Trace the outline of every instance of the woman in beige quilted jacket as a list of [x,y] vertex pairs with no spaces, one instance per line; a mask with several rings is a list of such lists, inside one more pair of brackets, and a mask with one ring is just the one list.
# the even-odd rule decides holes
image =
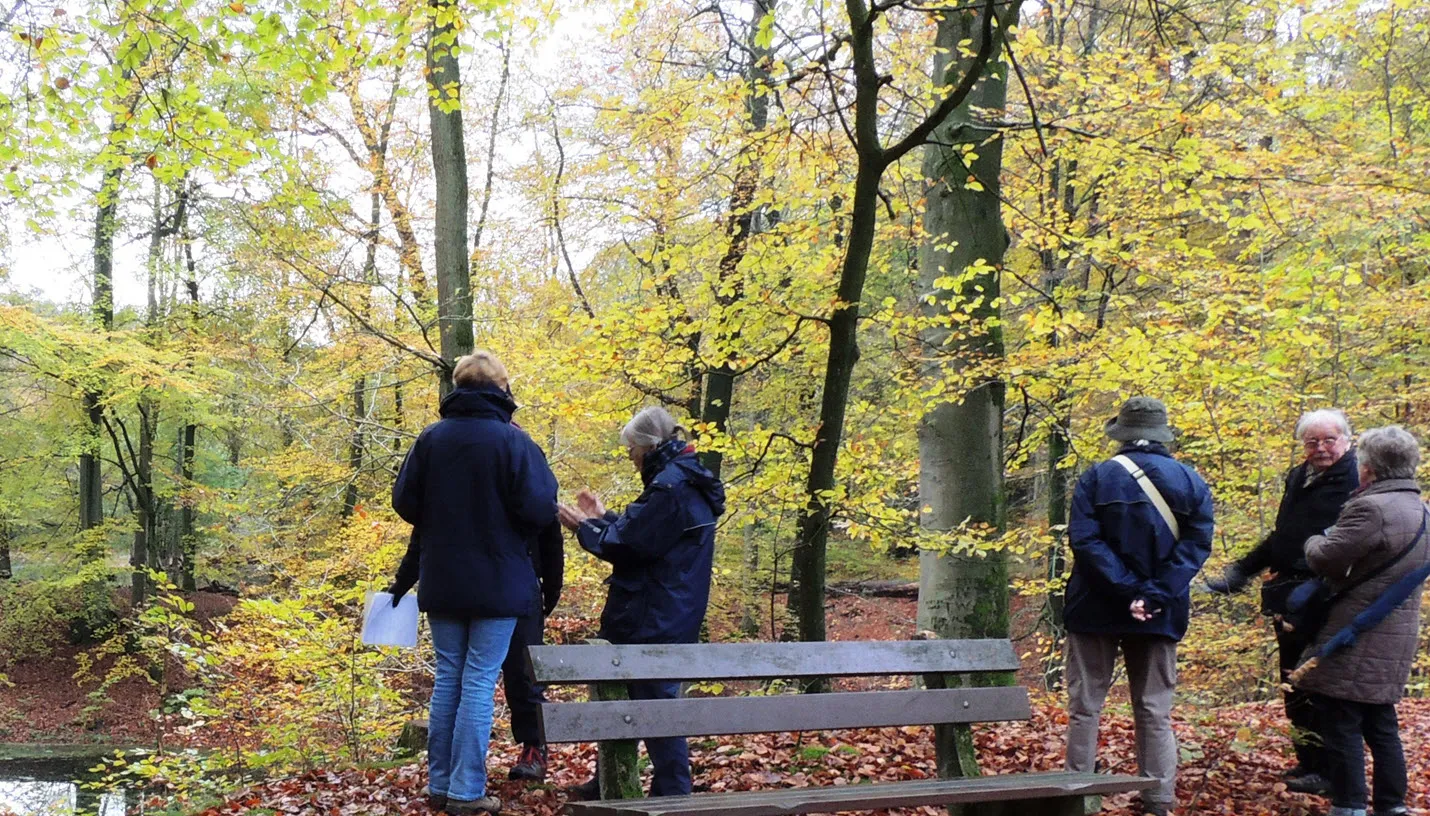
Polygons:
[[[1372,816],[1406,815],[1407,776],[1395,705],[1402,696],[1418,647],[1421,597],[1419,589],[1377,626],[1361,635],[1356,643],[1323,659],[1299,682],[1300,687],[1318,696],[1330,768],[1333,816],[1367,816],[1367,789],[1364,767],[1364,745],[1370,745],[1374,767]],[[1406,555],[1350,592],[1336,604],[1306,654],[1310,655],[1403,576],[1430,562],[1430,536],[1423,531],[1426,512],[1415,478],[1420,456],[1417,439],[1398,425],[1365,431],[1358,443],[1360,489],[1344,506],[1333,528],[1306,541],[1306,555],[1310,567],[1339,591],[1394,559],[1415,542]]]

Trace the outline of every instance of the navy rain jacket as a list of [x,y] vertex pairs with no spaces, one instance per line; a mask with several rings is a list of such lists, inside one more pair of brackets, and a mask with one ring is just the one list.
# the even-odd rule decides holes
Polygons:
[[622,514],[587,520],[576,531],[581,547],[614,567],[601,620],[600,636],[614,643],[696,643],[707,608],[711,576],[716,521],[725,509],[723,484],[696,460],[693,450],[680,440],[671,440],[648,453],[641,469],[645,490]]
[[441,420],[425,428],[409,452],[393,487],[393,508],[414,527],[420,542],[418,603],[423,611],[439,616],[463,618],[518,617],[537,612],[540,594],[531,555],[537,535],[556,520],[557,483],[540,448],[509,420],[517,407],[508,393],[494,387],[457,388],[440,402]]
[[[1075,488],[1068,534],[1075,561],[1066,591],[1064,617],[1067,630],[1084,634],[1153,635],[1179,640],[1186,634],[1190,613],[1190,585],[1210,553],[1214,526],[1212,495],[1204,480],[1191,468],[1176,461],[1164,447],[1154,444],[1141,447],[1129,445],[1120,450],[1144,471],[1168,504],[1180,526],[1181,538],[1177,541],[1149,498],[1122,465],[1109,459],[1084,471]],[[1144,598],[1147,608],[1163,610],[1147,622],[1136,621],[1128,611],[1132,601]]]

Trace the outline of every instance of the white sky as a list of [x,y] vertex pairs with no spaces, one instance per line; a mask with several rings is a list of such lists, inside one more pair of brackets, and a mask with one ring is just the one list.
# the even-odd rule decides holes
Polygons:
[[[0,280],[0,293],[28,293],[59,304],[89,303],[93,277],[93,201],[85,197],[59,209],[68,210],[36,232],[26,225],[27,214],[14,206],[0,208],[5,221],[0,227],[0,272],[9,273]],[[530,68],[523,68],[515,58],[503,118],[508,124],[524,108],[544,104],[544,92],[533,98],[540,88],[569,83],[574,65],[573,55],[590,53],[588,45],[603,40],[600,27],[611,20],[615,9],[608,4],[569,11],[543,31],[540,42],[518,43],[518,53],[524,50]],[[132,217],[116,236],[114,251],[114,291],[116,307],[140,306],[147,300],[146,259],[148,240]],[[485,175],[486,130],[489,123],[485,99],[474,104],[469,93],[466,115],[471,216],[474,221]],[[498,172],[528,159],[535,147],[529,132],[516,139],[499,140]],[[468,41],[463,68],[464,82],[495,86],[495,65],[472,65],[474,51],[492,52]],[[333,144],[334,163],[343,169],[335,181],[346,188],[359,189],[366,184],[366,173],[352,165],[340,148]],[[150,180],[141,167],[126,174],[127,202],[147,191]],[[417,190],[412,203],[424,220],[431,214],[422,210],[431,199],[430,190]],[[580,267],[593,255],[593,247],[571,246],[573,261]],[[409,125],[425,134],[428,129],[426,106],[412,106],[419,120]],[[354,195],[354,211],[365,214],[369,206],[365,195]],[[492,208],[495,213],[502,202],[499,181]],[[388,213],[384,212],[384,228],[389,225]]]

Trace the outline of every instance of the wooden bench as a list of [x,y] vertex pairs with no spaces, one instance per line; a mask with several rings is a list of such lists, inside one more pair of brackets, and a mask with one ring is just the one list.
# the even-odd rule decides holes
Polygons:
[[[1153,788],[1156,781],[1140,777],[1058,772],[693,795],[642,799],[635,763],[636,739],[1012,721],[1031,718],[1027,689],[1015,686],[945,688],[944,675],[1013,672],[1020,664],[1008,640],[925,640],[893,642],[753,643],[627,646],[604,644],[529,647],[529,657],[537,682],[545,684],[593,684],[591,702],[549,703],[541,707],[542,728],[548,743],[599,742],[602,800],[567,804],[574,816],[735,814],[766,816],[937,805],[963,805],[962,813],[980,816],[1081,816],[1100,805],[1100,795]],[[795,695],[729,696],[637,701],[626,700],[624,682],[793,679],[898,675],[931,675],[926,689]]]

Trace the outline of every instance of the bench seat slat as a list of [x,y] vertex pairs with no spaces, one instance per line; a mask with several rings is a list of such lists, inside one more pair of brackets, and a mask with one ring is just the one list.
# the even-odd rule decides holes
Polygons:
[[608,702],[550,703],[540,706],[545,740],[555,743],[669,737],[826,730],[852,728],[1025,720],[1032,716],[1025,687],[1001,687],[789,695],[758,697],[722,697]]
[[1003,639],[951,640],[633,645],[534,646],[527,649],[536,682],[543,684],[589,683],[607,681],[679,681],[943,673],[1007,672],[1019,669],[1019,660],[1010,641]]
[[1119,793],[1154,788],[1157,781],[1145,777],[1063,772],[1053,772],[943,780],[928,780],[744,792],[695,794],[691,796],[569,803],[566,810],[574,816],[628,816],[635,813],[650,816],[709,816],[717,813],[744,816],[770,816],[1016,800],[1032,800]]

